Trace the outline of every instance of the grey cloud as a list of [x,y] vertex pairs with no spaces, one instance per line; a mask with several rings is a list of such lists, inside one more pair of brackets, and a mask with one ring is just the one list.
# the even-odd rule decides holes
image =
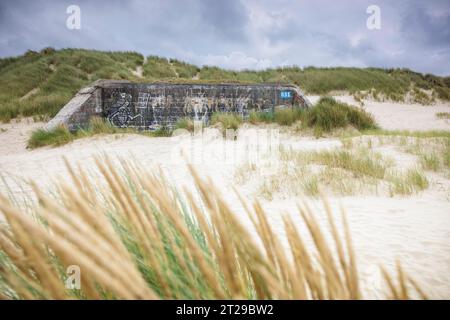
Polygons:
[[224,38],[230,41],[242,40],[246,38],[245,29],[248,17],[248,13],[246,7],[238,0],[217,1],[213,2],[208,0],[200,0],[201,15],[201,19],[205,21],[214,31],[220,38]]
[[[431,0],[426,2],[415,0],[390,1],[386,0],[343,0],[338,2],[330,0],[301,1],[291,0],[235,0],[223,1],[201,0],[171,0],[149,1],[139,0],[121,1],[117,0],[107,1],[66,0],[60,1],[43,0],[31,1],[0,1],[0,57],[21,54],[28,49],[38,50],[46,46],[91,48],[101,50],[133,50],[146,54],[155,54],[182,59],[199,65],[211,63],[230,68],[261,67],[289,64],[322,66],[341,65],[349,66],[406,67],[419,71],[446,75],[450,74],[450,3],[446,0]],[[69,4],[78,4],[82,11],[82,29],[76,31],[65,28],[66,9]],[[381,7],[382,29],[378,31],[371,31],[366,28],[366,7],[371,4],[377,4]]]
[[433,15],[433,13],[427,11],[426,4],[421,4],[414,9],[410,8],[407,11],[402,17],[401,28],[402,35],[412,43],[437,47],[444,47],[450,45],[450,12],[441,11],[438,15]]

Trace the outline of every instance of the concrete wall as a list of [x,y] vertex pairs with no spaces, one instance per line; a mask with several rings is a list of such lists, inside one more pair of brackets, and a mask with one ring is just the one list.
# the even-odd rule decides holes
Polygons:
[[97,116],[102,116],[102,109],[101,92],[102,88],[95,85],[90,86],[82,89],[59,111],[57,115],[46,124],[45,129],[50,130],[57,128],[59,126],[66,126],[71,131],[75,131],[88,125],[92,117]]
[[287,85],[263,84],[246,85],[238,84],[171,84],[163,83],[143,84],[131,83],[127,81],[109,81],[105,80],[96,82],[89,87],[82,89],[47,125],[47,129],[51,129],[59,125],[65,125],[72,131],[87,125],[91,116],[101,116],[107,119],[114,125],[120,127],[134,127],[146,130],[152,130],[164,126],[172,127],[181,117],[187,117],[207,123],[214,112],[236,113],[246,118],[252,110],[264,112],[273,111],[276,106],[285,107],[309,107],[310,103],[303,95],[298,87]]

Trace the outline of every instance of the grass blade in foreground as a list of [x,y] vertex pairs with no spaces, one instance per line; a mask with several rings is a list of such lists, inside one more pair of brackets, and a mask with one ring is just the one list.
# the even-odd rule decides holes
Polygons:
[[[243,203],[258,235],[256,240],[226,203],[212,183],[203,181],[192,168],[191,172],[202,200],[198,201],[189,191],[183,194],[172,188],[162,176],[151,174],[131,163],[123,162],[119,170],[108,158],[96,160],[104,181],[92,181],[85,173],[68,166],[74,185],[60,184],[60,199],[51,198],[37,188],[33,188],[40,203],[35,208],[35,217],[23,213],[5,197],[0,197],[0,212],[5,215],[7,223],[0,226],[0,298],[10,299],[237,299],[357,299],[366,297],[360,281],[347,225],[344,218],[345,234],[343,238],[337,231],[330,209],[326,207],[330,225],[332,246],[326,240],[326,232],[320,228],[311,210],[306,204],[298,209],[310,235],[300,234],[290,217],[284,217],[289,250],[285,250],[278,235],[273,231],[261,205],[256,200],[252,208]],[[398,277],[384,273],[390,292],[384,297],[404,299],[419,296],[425,297],[418,286],[400,268]],[[66,269],[74,264],[81,270],[81,290],[73,290],[66,286]],[[313,239],[314,247],[305,245],[305,236]]]

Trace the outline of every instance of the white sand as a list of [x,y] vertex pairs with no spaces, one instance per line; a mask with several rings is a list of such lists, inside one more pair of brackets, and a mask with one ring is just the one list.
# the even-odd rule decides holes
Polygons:
[[[328,198],[338,218],[341,203],[347,212],[359,264],[367,285],[372,288],[371,297],[379,297],[381,280],[377,267],[381,264],[392,270],[396,259],[400,260],[405,268],[425,289],[434,298],[450,298],[450,179],[435,176],[430,173],[431,186],[425,192],[408,197],[387,197],[369,196],[333,197]],[[106,152],[111,157],[133,158],[149,170],[156,170],[156,166],[161,166],[173,184],[178,186],[191,185],[191,180],[182,159],[180,145],[186,155],[197,144],[189,140],[180,142],[173,138],[149,138],[137,135],[95,137],[76,141],[68,145],[57,148],[42,148],[30,151],[24,148],[27,132],[40,125],[23,123],[12,125],[0,125],[0,129],[7,127],[7,132],[0,132],[0,175],[5,179],[0,181],[0,192],[12,192],[15,198],[21,199],[29,197],[30,190],[19,181],[32,179],[46,189],[54,179],[67,179],[67,173],[62,160],[63,155],[73,164],[77,163],[94,172],[93,157]],[[232,153],[237,144],[232,141],[224,141],[208,137],[203,145],[205,161],[195,165],[202,175],[212,177],[234,209],[242,214],[242,222],[249,223],[230,188],[234,182],[234,172],[237,165],[244,163],[249,154],[240,146],[242,152]],[[449,125],[431,115],[438,111],[449,112],[450,106],[428,107],[373,103],[367,103],[367,109],[372,112],[383,127],[390,129],[450,129]],[[281,215],[284,211],[292,214],[296,221],[300,221],[295,204],[302,200],[297,196],[287,199],[261,200],[267,210],[274,229],[283,235]],[[311,149],[332,148],[340,145],[340,140],[290,137],[281,136],[281,142],[296,149]],[[255,192],[253,184],[246,184],[235,188],[247,199],[251,199]],[[308,199],[320,221],[325,222],[323,207],[318,200]],[[421,121],[413,120],[417,116],[410,111],[417,109],[424,115]],[[237,156],[233,161],[223,161],[224,154]]]
[[27,141],[31,132],[36,129],[42,126],[44,123],[36,123],[31,119],[24,119],[17,122],[15,121],[5,124],[0,123],[0,156],[20,153],[26,151],[26,147]]

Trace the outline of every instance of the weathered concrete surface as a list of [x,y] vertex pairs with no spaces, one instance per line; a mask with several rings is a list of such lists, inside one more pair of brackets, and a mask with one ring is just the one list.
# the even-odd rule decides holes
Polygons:
[[296,108],[300,107],[304,108],[311,107],[310,103],[297,86],[290,85],[266,84],[182,84],[159,83],[142,84],[125,81],[105,80],[100,80],[85,88],[81,89],[71,101],[47,124],[46,129],[52,129],[60,125],[64,125],[73,131],[81,127],[86,127],[93,116],[100,116],[106,118],[114,125],[120,127],[134,127],[145,130],[152,130],[163,126],[172,127],[180,118],[187,117],[207,123],[214,112],[236,113],[245,118],[252,111],[271,112],[277,106]]
[[101,108],[101,89],[95,86],[90,87],[86,87],[82,89],[59,111],[57,115],[46,124],[45,129],[50,130],[62,125],[67,127],[71,131],[75,131],[80,128],[85,127],[93,116],[101,116],[102,109]]

